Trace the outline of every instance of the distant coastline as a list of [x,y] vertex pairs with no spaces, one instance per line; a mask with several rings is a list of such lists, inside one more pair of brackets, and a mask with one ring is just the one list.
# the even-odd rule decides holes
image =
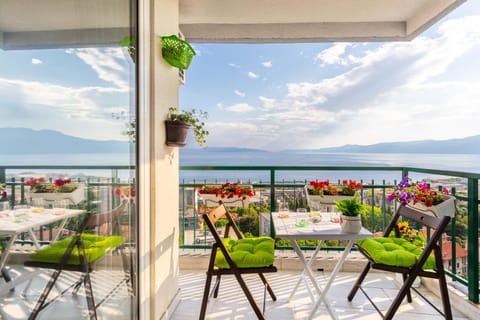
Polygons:
[[[369,145],[347,145],[335,147],[312,149],[295,149],[275,151],[270,151],[252,148],[224,147],[209,147],[205,149],[201,149],[190,146],[180,149],[181,154],[193,153],[197,154],[222,153],[273,153],[277,152],[301,154],[328,153],[376,153],[401,154],[480,154],[480,135],[458,139],[438,140],[425,140],[402,142],[388,142]],[[85,153],[129,153],[132,146],[128,141],[110,140],[106,141],[73,137],[54,130],[36,130],[25,128],[0,128],[0,136],[4,137],[0,154],[49,154],[70,153],[74,154]]]

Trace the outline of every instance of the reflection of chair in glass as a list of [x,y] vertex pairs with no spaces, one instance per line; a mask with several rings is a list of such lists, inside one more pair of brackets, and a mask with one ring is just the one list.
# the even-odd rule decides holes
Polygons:
[[[97,262],[113,249],[121,249],[123,268],[126,276],[120,282],[131,282],[129,271],[130,269],[123,246],[123,237],[116,233],[119,228],[118,218],[125,208],[127,201],[123,201],[121,204],[110,212],[93,215],[89,213],[84,217],[76,234],[73,236],[63,240],[55,242],[46,247],[39,250],[32,255],[31,260],[24,262],[25,266],[51,269],[55,270],[51,276],[49,281],[44,289],[31,314],[29,319],[34,319],[38,316],[39,312],[49,304],[64,295],[64,293],[73,288],[73,293],[77,292],[82,284],[84,285],[89,314],[90,319],[97,319],[96,308],[109,296],[114,293],[121,283],[117,284],[98,304],[95,304],[92,288],[90,274],[94,269],[95,263]],[[57,296],[48,301],[47,300],[48,295],[58,279],[62,271],[74,271],[81,272],[80,279],[64,290]],[[110,226],[108,233],[113,235],[103,236],[98,234],[100,228],[106,224]]]
[[[387,227],[383,238],[368,238],[357,242],[359,250],[368,259],[368,263],[352,288],[347,298],[351,302],[359,288],[384,319],[392,319],[405,297],[408,302],[412,302],[410,288],[414,291],[447,319],[452,319],[452,315],[443,265],[441,249],[438,243],[446,227],[450,220],[450,216],[438,217],[430,215],[425,212],[418,211],[402,204],[399,208]],[[371,268],[402,274],[403,278],[403,284],[385,315],[378,309],[361,286],[364,279]],[[425,226],[435,230],[424,247],[418,246],[405,239],[401,238],[399,228],[397,224],[400,218],[416,223],[420,226]],[[443,313],[412,286],[418,276],[438,279],[443,306]],[[393,230],[396,237],[388,237]]]
[[[218,297],[221,275],[234,275],[252,307],[258,319],[264,319],[266,291],[267,289],[273,301],[276,301],[276,297],[265,277],[263,273],[277,272],[277,268],[273,266],[274,258],[274,240],[268,237],[244,238],[234,221],[232,216],[223,204],[208,213],[203,214],[203,218],[214,238],[208,269],[200,315],[199,319],[204,319],[205,317],[209,296]],[[243,274],[258,274],[264,285],[264,296],[263,313],[259,308],[254,298],[241,275]],[[226,217],[227,222],[223,240],[219,235],[214,224],[222,217]],[[238,239],[233,239],[228,236],[231,227]],[[216,282],[210,294],[210,289],[212,278],[215,274]]]

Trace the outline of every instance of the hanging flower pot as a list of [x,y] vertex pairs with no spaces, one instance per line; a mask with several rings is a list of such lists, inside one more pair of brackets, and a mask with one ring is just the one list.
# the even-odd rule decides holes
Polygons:
[[189,66],[194,55],[195,57],[195,52],[191,46],[185,41],[180,39],[174,35],[169,36],[165,36],[161,37],[162,47],[162,55],[165,61],[166,61],[172,66],[181,69],[186,70]]
[[166,144],[169,146],[173,146],[182,147],[186,145],[186,140],[189,128],[191,127],[190,124],[183,122],[179,121],[165,120],[166,132]]

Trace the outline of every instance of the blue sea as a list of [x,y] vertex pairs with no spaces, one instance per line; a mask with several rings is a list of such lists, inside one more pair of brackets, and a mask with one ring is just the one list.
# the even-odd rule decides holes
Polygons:
[[[480,155],[472,154],[403,154],[381,153],[326,153],[304,152],[231,152],[209,151],[192,149],[186,150],[181,149],[180,154],[180,166],[332,166],[336,167],[347,166],[401,166],[480,173]],[[131,154],[44,154],[0,155],[0,166],[17,165],[29,166],[34,165],[59,165],[66,166],[70,165],[85,166],[129,166],[133,158]],[[350,171],[276,171],[276,181],[298,181],[314,179],[325,179],[336,180],[345,178],[368,181],[374,180],[380,183],[384,178],[388,183],[401,178],[401,172],[395,171],[368,171],[362,172]],[[206,180],[211,181],[225,181],[270,181],[270,171],[195,171],[181,170],[180,175],[181,181],[189,182]],[[89,171],[77,169],[75,170],[64,170],[66,174],[86,173],[88,175],[110,175],[112,170],[93,170]],[[11,169],[7,173],[30,172],[44,173],[53,171],[51,169],[37,170]],[[432,175],[420,174],[412,174],[412,178],[422,178]],[[127,170],[120,175],[127,178],[133,174]]]

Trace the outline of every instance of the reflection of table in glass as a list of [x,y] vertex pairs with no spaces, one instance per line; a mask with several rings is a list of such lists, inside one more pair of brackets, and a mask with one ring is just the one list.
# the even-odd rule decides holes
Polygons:
[[[327,293],[335,278],[342,266],[355,241],[356,240],[372,236],[370,232],[364,228],[357,234],[346,233],[342,232],[339,223],[330,222],[330,213],[322,213],[322,221],[315,224],[309,221],[306,225],[302,223],[298,223],[296,217],[298,213],[290,212],[273,212],[272,214],[275,231],[275,237],[283,239],[290,240],[295,251],[304,267],[304,271],[294,288],[289,298],[289,300],[293,297],[300,283],[303,280],[314,304],[308,316],[311,320],[315,313],[322,302],[324,303],[330,315],[333,319],[337,319],[336,315],[329,304],[327,297]],[[338,240],[347,241],[347,245],[336,265],[330,274],[324,287],[322,289],[317,282],[311,268],[313,262],[319,252],[322,245],[325,240]],[[297,242],[297,240],[321,240],[309,261],[307,260]],[[314,294],[311,290],[306,277],[310,279],[318,296],[316,299]]]
[[[4,268],[12,247],[18,236],[22,233],[27,232],[30,236],[36,248],[40,248],[40,244],[35,234],[34,230],[42,226],[57,222],[60,222],[58,233],[53,241],[56,241],[69,218],[77,216],[85,212],[82,210],[60,209],[27,208],[23,209],[0,211],[0,234],[4,237],[8,238],[0,255],[0,270],[4,270]],[[13,288],[19,283],[28,279],[28,277],[20,279],[18,278],[0,286],[0,292]]]

